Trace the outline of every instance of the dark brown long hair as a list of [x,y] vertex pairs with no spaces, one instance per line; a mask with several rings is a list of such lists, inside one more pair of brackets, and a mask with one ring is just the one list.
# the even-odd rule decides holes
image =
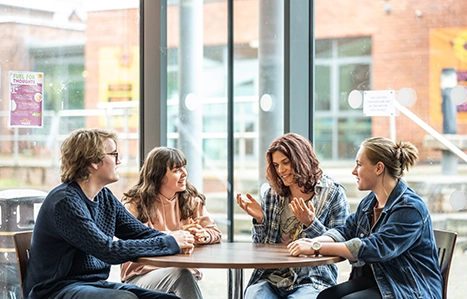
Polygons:
[[[187,162],[183,153],[178,149],[166,147],[157,147],[149,152],[139,174],[139,180],[131,189],[123,194],[122,200],[123,204],[129,203],[134,204],[137,208],[137,218],[144,223],[150,220],[155,221],[154,216],[150,214],[160,202],[159,196],[161,187],[168,168],[172,169],[186,166]],[[187,180],[186,190],[179,192],[178,196],[179,206],[181,213],[181,219],[187,219],[193,215],[194,211],[193,203],[191,199],[198,196],[205,204],[205,196],[201,193]]]
[[294,182],[306,193],[311,193],[317,183],[321,178],[323,172],[319,166],[319,161],[314,152],[311,142],[302,136],[294,133],[288,133],[274,140],[266,153],[266,178],[274,191],[281,196],[286,196],[290,194],[290,190],[289,187],[284,185],[282,180],[278,175],[274,166],[272,158],[273,153],[278,151],[284,154],[290,161],[294,176]]

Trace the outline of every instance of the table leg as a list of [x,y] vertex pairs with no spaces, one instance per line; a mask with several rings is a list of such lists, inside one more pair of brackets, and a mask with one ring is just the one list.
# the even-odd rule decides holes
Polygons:
[[228,299],[243,299],[243,270],[241,269],[229,269],[228,276]]

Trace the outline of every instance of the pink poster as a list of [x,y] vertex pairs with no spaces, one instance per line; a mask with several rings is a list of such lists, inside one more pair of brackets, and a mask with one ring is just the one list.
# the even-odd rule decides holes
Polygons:
[[10,101],[10,126],[15,127],[42,127],[43,123],[43,87],[44,77],[43,73],[35,72],[9,71]]

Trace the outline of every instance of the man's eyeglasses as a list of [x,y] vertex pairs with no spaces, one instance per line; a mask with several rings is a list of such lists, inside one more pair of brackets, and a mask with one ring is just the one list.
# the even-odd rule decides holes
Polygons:
[[114,152],[110,153],[106,153],[106,155],[110,155],[115,157],[115,163],[117,164],[119,160],[118,157],[119,159],[119,153],[117,152]]

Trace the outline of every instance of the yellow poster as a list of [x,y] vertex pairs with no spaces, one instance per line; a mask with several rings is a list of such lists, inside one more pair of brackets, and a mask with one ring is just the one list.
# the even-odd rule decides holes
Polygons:
[[[430,33],[430,81],[429,85],[430,91],[429,95],[430,105],[430,117],[433,123],[441,123],[443,117],[441,111],[442,96],[441,91],[442,86],[450,83],[443,83],[443,78],[442,73],[447,73],[452,70],[455,75],[454,80],[458,80],[453,84],[467,86],[467,27],[460,28],[448,28],[432,29]],[[465,104],[457,106],[457,119],[458,123],[467,123],[467,104]]]
[[[99,54],[99,106],[105,108],[110,112],[114,109],[127,109],[123,117],[121,112],[119,115],[112,116],[111,122],[114,128],[122,128],[126,126],[133,129],[137,128],[138,122],[138,113],[134,111],[138,107],[139,99],[139,47],[128,48],[120,47],[105,47],[100,49]],[[102,125],[106,126],[106,120],[102,119]]]

